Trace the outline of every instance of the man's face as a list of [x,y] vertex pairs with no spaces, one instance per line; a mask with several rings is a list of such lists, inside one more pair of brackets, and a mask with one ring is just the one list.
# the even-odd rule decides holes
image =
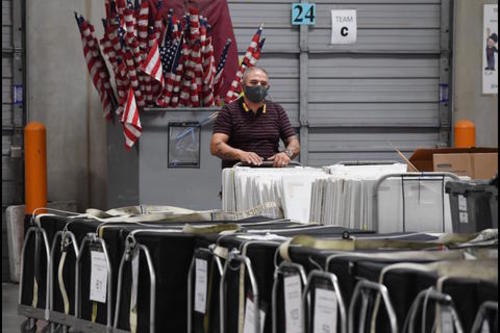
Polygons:
[[245,85],[249,87],[251,87],[261,84],[259,85],[266,87],[266,89],[269,85],[269,81],[267,76],[263,71],[259,70],[255,70],[250,73],[249,74],[246,79]]
[[492,47],[496,44],[495,43],[493,39],[489,38],[487,41],[487,46],[491,48]]

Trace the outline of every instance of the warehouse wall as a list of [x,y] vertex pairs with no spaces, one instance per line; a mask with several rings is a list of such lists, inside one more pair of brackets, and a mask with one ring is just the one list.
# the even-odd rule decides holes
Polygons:
[[[244,51],[258,24],[264,22],[264,35],[267,39],[260,64],[269,69],[272,79],[272,97],[286,107],[294,127],[301,129],[301,138],[307,158],[303,162],[313,165],[322,165],[349,159],[397,159],[387,141],[394,142],[408,155],[415,147],[447,144],[447,111],[438,101],[438,84],[443,79],[442,50],[442,34],[447,35],[443,23],[443,0],[418,0],[409,4],[402,0],[335,1],[318,0],[318,26],[308,31],[309,41],[303,44],[310,51],[301,51],[308,61],[301,69],[300,28],[290,26],[290,5],[294,0],[263,0],[245,1],[228,0],[240,53]],[[48,145],[48,181],[49,201],[76,199],[80,210],[88,207],[105,208],[107,191],[106,126],[96,92],[89,79],[83,57],[80,38],[73,14],[75,10],[84,15],[96,26],[97,36],[102,36],[100,20],[104,15],[103,0],[82,0],[74,2],[51,0],[47,1],[27,1],[28,119],[43,121],[47,125]],[[498,135],[496,107],[498,103],[496,96],[480,96],[480,57],[483,1],[456,0],[455,63],[453,118],[469,117],[478,125],[478,145],[496,145]],[[329,47],[329,9],[358,8],[358,45]],[[301,85],[301,71],[307,74],[307,85]],[[305,95],[305,102],[300,104],[301,95]],[[382,95],[372,94],[377,89]],[[479,69],[470,73],[472,67]],[[412,13],[410,18],[403,13]]]
[[454,99],[452,117],[454,122],[460,119],[470,119],[476,124],[476,146],[498,146],[498,95],[482,95],[483,21],[483,4],[498,4],[498,1],[486,0],[456,0],[455,23],[454,68]]
[[2,281],[7,281],[9,277],[9,262],[8,258],[6,209],[8,206],[22,203],[24,198],[24,187],[23,174],[24,166],[22,157],[24,114],[23,106],[18,99],[13,97],[13,87],[22,88],[24,81],[24,54],[23,7],[21,2],[9,0],[2,0]]
[[47,151],[48,201],[77,200],[79,210],[89,207],[104,208],[106,195],[106,147],[105,124],[95,88],[91,84],[84,60],[79,32],[72,11],[82,14],[95,25],[98,36],[102,36],[102,26],[99,21],[104,15],[103,0],[70,1],[58,0],[49,1],[27,1],[27,51],[28,121],[42,121],[47,127]]

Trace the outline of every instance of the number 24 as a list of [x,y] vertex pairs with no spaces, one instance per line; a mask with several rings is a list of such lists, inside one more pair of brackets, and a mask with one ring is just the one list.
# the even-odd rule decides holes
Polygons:
[[307,18],[310,23],[314,22],[315,17],[315,13],[314,12],[315,6],[312,5],[308,6],[307,12],[304,15],[304,6],[300,5],[295,5],[294,9],[298,10],[298,13],[294,19],[294,23],[301,23],[304,21],[304,17],[306,20]]

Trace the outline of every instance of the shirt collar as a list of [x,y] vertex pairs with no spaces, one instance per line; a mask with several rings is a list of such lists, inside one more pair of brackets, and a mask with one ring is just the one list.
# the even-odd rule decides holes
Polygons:
[[[240,97],[240,103],[245,112],[249,112],[250,110],[250,109],[246,104],[244,101],[243,97]],[[267,110],[266,111],[267,106],[265,103],[264,105],[260,107],[257,111],[257,114],[260,110],[262,114],[265,114]]]

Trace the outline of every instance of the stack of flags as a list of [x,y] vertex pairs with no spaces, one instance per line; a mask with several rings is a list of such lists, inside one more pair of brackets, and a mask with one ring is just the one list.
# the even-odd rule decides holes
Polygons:
[[[125,145],[127,149],[132,148],[142,133],[139,110],[145,107],[208,107],[221,104],[222,98],[223,72],[231,42],[228,38],[219,59],[215,59],[215,53],[210,32],[211,28],[207,19],[200,14],[198,9],[193,7],[182,17],[176,17],[171,9],[167,12],[162,10],[162,0],[153,5],[147,0],[105,0],[106,18],[102,20],[104,31],[103,37],[98,41],[94,35],[95,29],[84,17],[75,13],[82,41],[84,57],[93,83],[99,94],[105,117],[110,120],[115,112],[124,126]],[[255,35],[235,78],[237,84],[246,68],[254,65],[259,58],[264,39],[259,42],[262,26]],[[238,87],[230,89],[231,96],[238,95]],[[115,77],[116,95],[111,84],[111,77]],[[110,67],[109,71],[104,56],[108,60]],[[232,101],[226,95],[225,101]]]

